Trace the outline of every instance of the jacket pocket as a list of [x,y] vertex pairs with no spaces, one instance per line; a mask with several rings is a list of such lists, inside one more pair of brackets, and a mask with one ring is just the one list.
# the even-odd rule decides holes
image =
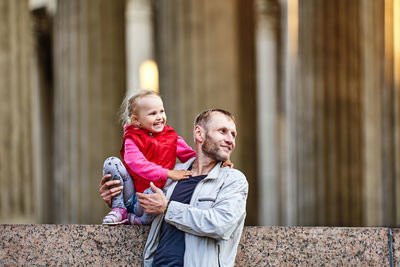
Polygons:
[[208,209],[212,207],[215,202],[216,198],[210,197],[201,197],[199,198],[198,198],[196,207],[202,209]]
[[209,201],[215,202],[216,198],[208,197],[203,197],[205,198],[200,198],[199,197],[198,202]]

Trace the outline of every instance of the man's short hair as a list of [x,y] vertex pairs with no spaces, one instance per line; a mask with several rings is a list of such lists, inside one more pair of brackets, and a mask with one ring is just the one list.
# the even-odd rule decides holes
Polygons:
[[235,118],[234,117],[230,112],[223,109],[217,108],[210,108],[212,109],[208,109],[200,113],[196,118],[194,122],[194,126],[198,125],[206,129],[207,129],[207,125],[211,116],[212,113],[214,112],[218,112],[223,114],[230,118],[236,124]]

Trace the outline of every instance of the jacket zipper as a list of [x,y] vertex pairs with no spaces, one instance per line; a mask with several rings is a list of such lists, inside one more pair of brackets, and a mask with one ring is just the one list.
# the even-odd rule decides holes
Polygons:
[[218,260],[218,266],[221,266],[220,261],[220,248],[219,244],[217,244],[218,250],[217,256]]

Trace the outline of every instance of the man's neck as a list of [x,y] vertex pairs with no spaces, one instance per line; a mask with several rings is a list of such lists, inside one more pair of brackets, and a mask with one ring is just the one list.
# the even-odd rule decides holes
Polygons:
[[199,156],[201,157],[197,157],[193,163],[192,168],[192,176],[207,175],[214,167],[217,163],[218,162],[207,157],[203,157]]

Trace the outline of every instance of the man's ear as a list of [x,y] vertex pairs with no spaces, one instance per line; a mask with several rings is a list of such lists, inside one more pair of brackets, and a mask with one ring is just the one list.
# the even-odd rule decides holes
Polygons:
[[199,125],[196,125],[194,129],[194,141],[202,142],[204,141],[205,133],[204,129]]

